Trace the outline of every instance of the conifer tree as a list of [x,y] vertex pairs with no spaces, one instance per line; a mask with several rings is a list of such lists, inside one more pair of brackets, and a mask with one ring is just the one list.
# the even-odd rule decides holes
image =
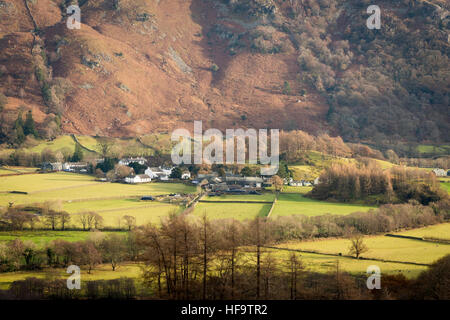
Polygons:
[[25,122],[23,127],[23,131],[25,135],[30,135],[30,134],[36,137],[38,136],[35,126],[35,123],[32,115],[32,111],[31,110],[27,113]]

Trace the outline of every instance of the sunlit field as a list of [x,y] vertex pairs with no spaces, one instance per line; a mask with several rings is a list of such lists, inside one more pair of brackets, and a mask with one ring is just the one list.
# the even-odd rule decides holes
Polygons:
[[[0,206],[4,206],[11,202],[15,204],[22,204],[41,203],[46,201],[95,200],[121,198],[132,196],[159,195],[173,193],[196,193],[196,187],[178,183],[153,183],[134,185],[115,183],[97,182],[93,176],[72,173],[58,172],[59,173],[40,174],[0,177]],[[9,191],[16,191],[27,192],[30,194],[18,194],[6,193]]]
[[309,216],[314,216],[328,214],[332,214],[343,215],[358,211],[367,211],[376,207],[367,205],[351,204],[337,203],[314,200],[303,196],[304,195],[293,193],[281,193],[279,196],[271,216],[273,218],[279,216],[295,215],[298,214]]
[[397,233],[397,234],[402,235],[418,237],[430,238],[443,239],[450,240],[450,223],[444,223],[442,224],[441,224],[429,226],[422,228],[414,229]]
[[[450,245],[446,244],[434,243],[417,240],[387,237],[385,236],[369,236],[364,238],[364,242],[370,251],[362,254],[363,258],[372,258],[407,262],[411,262],[429,264],[450,253]],[[346,239],[327,239],[325,240],[309,241],[288,243],[279,245],[280,247],[313,251],[320,253],[327,253],[348,255],[350,240]]]
[[215,220],[216,219],[228,219],[233,218],[237,220],[241,220],[252,219],[258,216],[262,217],[267,216],[272,204],[263,204],[257,203],[253,204],[249,203],[209,203],[203,202],[197,204],[192,214],[201,217],[205,212],[209,219]]

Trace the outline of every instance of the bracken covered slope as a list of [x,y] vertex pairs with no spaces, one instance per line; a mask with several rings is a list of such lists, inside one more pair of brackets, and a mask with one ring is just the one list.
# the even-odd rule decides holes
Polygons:
[[[0,0],[0,90],[9,98],[3,116],[5,123],[14,121],[18,109],[32,109],[36,121],[46,124],[52,114],[61,114],[63,131],[73,133],[125,136],[168,131],[177,127],[191,127],[194,120],[203,120],[204,127],[226,128],[241,127],[300,129],[313,133],[324,132],[341,135],[350,140],[408,139],[413,140],[448,140],[449,69],[448,6],[444,1],[424,1],[412,0],[396,1],[395,8],[387,1],[379,1],[382,9],[382,30],[369,30],[366,26],[368,1],[306,0],[101,0],[66,1],[62,0]],[[81,6],[81,29],[68,29],[66,9],[71,3]]]

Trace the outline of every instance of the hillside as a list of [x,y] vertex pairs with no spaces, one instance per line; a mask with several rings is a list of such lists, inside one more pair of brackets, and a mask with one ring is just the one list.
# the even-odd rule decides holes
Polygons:
[[[61,132],[92,135],[125,136],[143,135],[152,132],[165,132],[180,126],[189,128],[194,120],[204,120],[204,127],[229,128],[240,126],[261,128],[300,129],[314,134],[324,132],[342,136],[349,141],[365,141],[378,144],[395,141],[448,141],[449,123],[449,5],[444,1],[405,0],[401,1],[378,1],[382,11],[382,30],[369,30],[366,26],[368,1],[308,0],[297,1],[267,0],[194,0],[146,1],[142,0],[80,1],[48,0],[1,0],[0,5],[0,90],[7,98],[2,115],[1,132],[11,139],[14,134],[12,124],[17,117],[17,110],[31,110],[42,134],[49,138]],[[69,30],[66,26],[66,6],[78,2],[81,8],[82,29]]]

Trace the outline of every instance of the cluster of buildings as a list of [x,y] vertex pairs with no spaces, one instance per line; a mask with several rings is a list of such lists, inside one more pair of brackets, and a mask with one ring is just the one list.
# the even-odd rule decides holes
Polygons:
[[[272,185],[270,181],[273,176],[261,176],[245,177],[228,172],[225,172],[225,176],[221,176],[216,172],[204,174],[198,174],[195,180],[190,181],[194,184],[199,185],[207,191],[221,193],[241,193],[261,190]],[[169,181],[173,171],[177,167],[163,167],[165,166],[153,167],[148,166],[145,170],[143,174],[132,174],[124,178],[122,182],[133,184],[147,183],[153,180],[165,181]],[[47,162],[42,165],[42,170],[71,172],[82,173],[92,173],[92,165],[86,162],[68,162],[64,163],[58,162],[53,163]],[[319,177],[312,181],[308,181],[302,180],[298,181],[290,178],[284,180],[284,184],[291,186],[311,186],[319,183]],[[147,166],[147,159],[141,157],[131,158],[124,158],[119,160],[118,164],[128,166],[133,163],[137,163],[142,166]],[[181,180],[191,180],[191,173],[186,170],[181,173]],[[98,159],[98,163],[103,161],[103,159]]]
[[443,177],[450,176],[450,170],[447,170],[449,171],[439,168],[435,169],[433,169],[432,172],[438,177]]
[[68,172],[85,173],[89,173],[91,170],[90,164],[86,162],[67,162],[63,163],[59,162],[46,162],[42,164],[41,168],[42,170],[53,171],[63,171]]

